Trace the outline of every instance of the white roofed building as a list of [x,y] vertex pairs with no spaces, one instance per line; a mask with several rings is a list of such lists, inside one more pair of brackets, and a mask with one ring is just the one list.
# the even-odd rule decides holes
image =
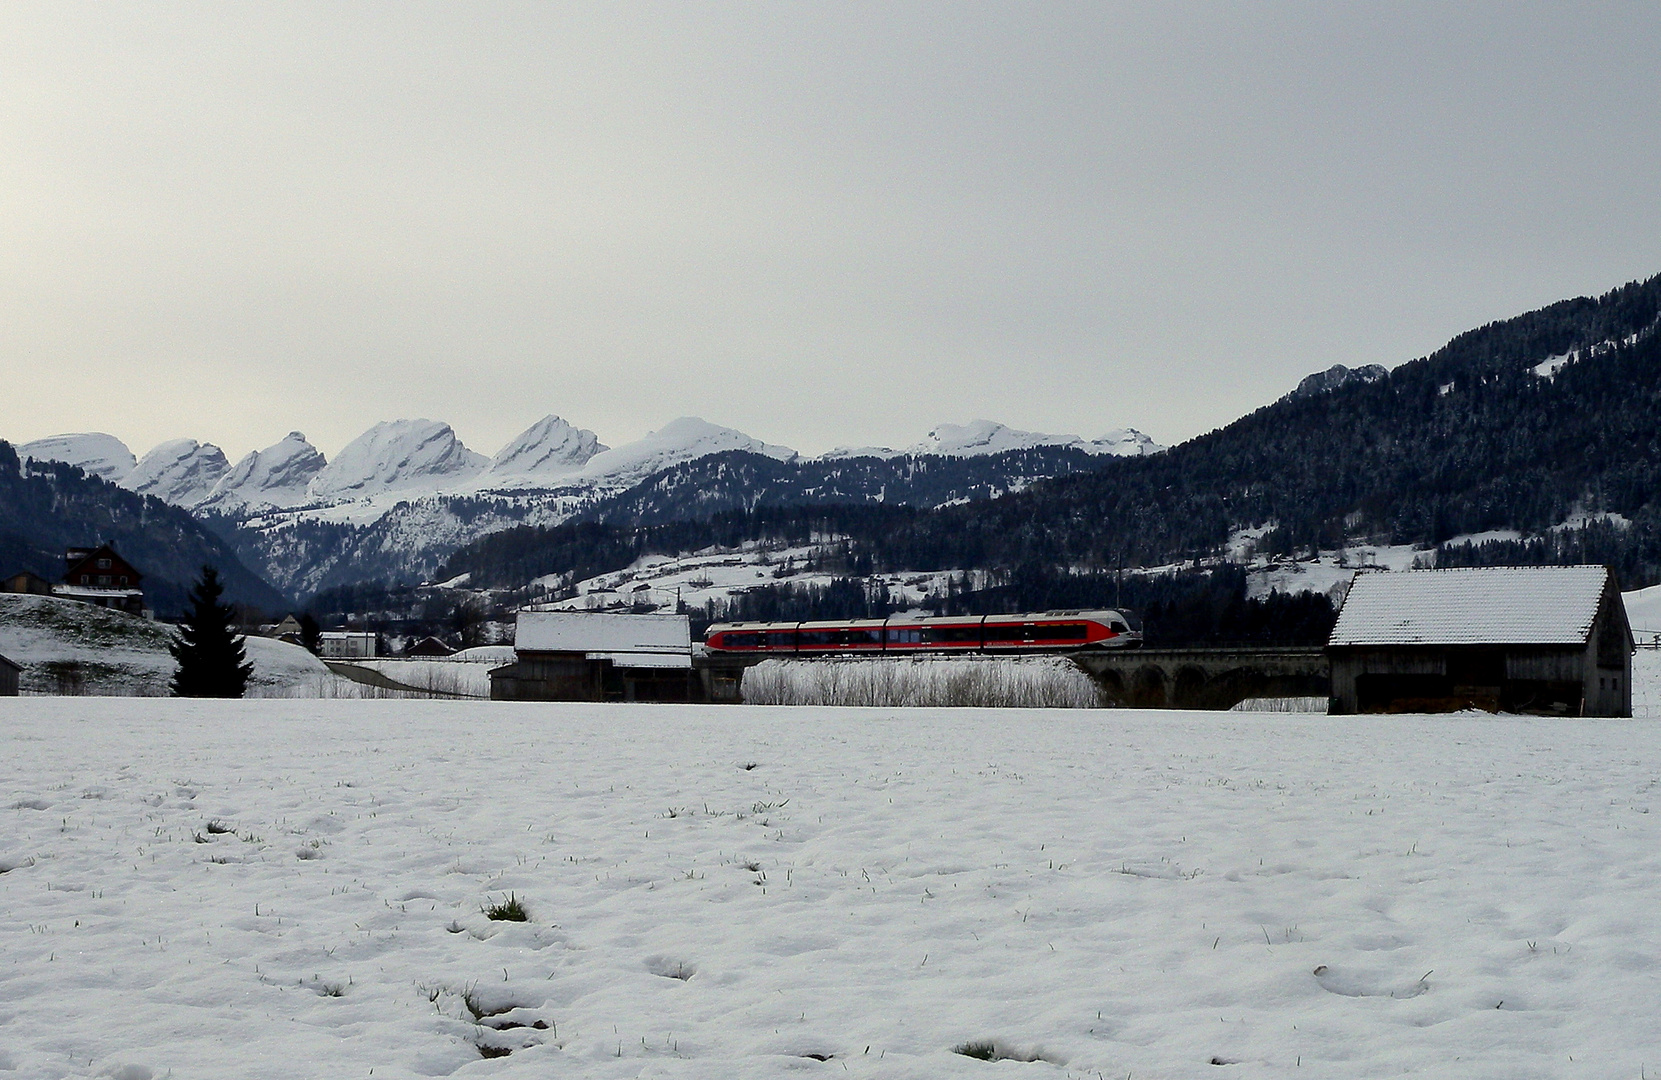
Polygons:
[[577,611],[521,611],[517,617],[514,664],[491,671],[492,698],[509,700],[620,701],[687,701],[694,693],[690,619],[686,615],[624,614]]
[[1465,568],[1365,573],[1356,576],[1329,640],[1332,712],[1439,712],[1463,709],[1561,715],[1630,716],[1632,637],[1620,595],[1608,569],[1600,565]]

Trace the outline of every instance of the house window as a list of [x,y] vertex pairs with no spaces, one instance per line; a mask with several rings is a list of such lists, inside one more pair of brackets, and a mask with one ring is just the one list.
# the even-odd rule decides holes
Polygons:
[[97,560],[96,565],[98,569],[109,569],[111,565],[110,559],[106,558],[101,558]]
[[129,585],[129,577],[126,575],[122,575],[120,578],[120,582],[121,586],[125,587]]
[[90,580],[90,576],[85,574],[80,575],[80,583],[84,585],[89,584]]

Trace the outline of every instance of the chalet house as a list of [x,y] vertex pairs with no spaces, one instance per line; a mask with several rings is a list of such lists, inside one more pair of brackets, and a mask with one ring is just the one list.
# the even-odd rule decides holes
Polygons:
[[20,679],[22,670],[21,666],[0,654],[0,696],[17,696],[19,692]]
[[1440,712],[1474,709],[1496,712],[1581,716],[1631,716],[1631,661],[1634,644],[1622,599],[1606,566],[1470,568],[1361,573],[1352,585],[1326,647],[1331,666],[1331,713]]
[[0,581],[0,591],[17,594],[51,595],[53,585],[48,580],[28,571],[24,571],[10,576]]
[[144,614],[142,575],[106,544],[91,549],[75,548],[67,550],[65,558],[66,570],[63,584],[52,587],[52,594],[64,598],[128,612],[137,615]]
[[559,611],[521,612],[516,622],[515,663],[490,671],[492,699],[505,700],[568,701],[692,701],[696,685],[692,668],[690,625],[688,616]]

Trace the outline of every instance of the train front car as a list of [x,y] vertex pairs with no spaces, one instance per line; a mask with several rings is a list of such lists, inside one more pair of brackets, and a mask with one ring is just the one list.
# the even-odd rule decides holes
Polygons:
[[712,651],[731,653],[749,653],[767,655],[794,655],[797,647],[796,623],[772,623],[751,622],[741,623],[714,624],[706,630],[705,646]]

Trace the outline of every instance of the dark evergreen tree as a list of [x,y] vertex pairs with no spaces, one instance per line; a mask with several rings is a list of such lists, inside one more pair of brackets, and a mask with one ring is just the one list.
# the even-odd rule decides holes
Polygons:
[[232,606],[219,602],[223,589],[214,566],[204,565],[200,579],[190,593],[191,609],[179,627],[177,638],[169,647],[178,666],[170,686],[173,696],[241,698],[254,665],[246,662],[244,637],[234,629]]
[[301,615],[298,620],[300,631],[300,644],[314,655],[321,655],[321,628],[315,617],[311,613],[307,612]]

